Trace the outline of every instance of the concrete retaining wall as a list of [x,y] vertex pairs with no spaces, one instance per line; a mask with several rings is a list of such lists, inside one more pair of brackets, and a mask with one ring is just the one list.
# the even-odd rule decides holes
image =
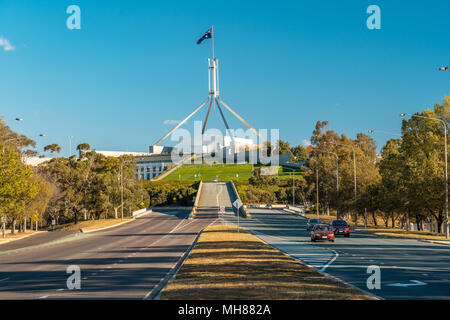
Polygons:
[[139,217],[141,215],[149,211],[150,212],[153,210],[145,208],[143,209],[141,209],[133,212],[132,214],[133,218]]
[[196,198],[194,204],[194,205],[191,212],[189,216],[189,219],[193,218],[195,216],[197,209],[198,204],[200,197],[203,186],[203,182],[201,180],[199,186],[196,196]]
[[[231,185],[231,188],[234,194],[234,199],[232,200],[232,204],[237,199],[241,200],[237,190],[232,180],[226,183]],[[248,218],[249,216],[246,209],[244,205],[242,205],[239,210],[239,215],[245,218]],[[236,209],[233,205],[233,209],[236,210]]]

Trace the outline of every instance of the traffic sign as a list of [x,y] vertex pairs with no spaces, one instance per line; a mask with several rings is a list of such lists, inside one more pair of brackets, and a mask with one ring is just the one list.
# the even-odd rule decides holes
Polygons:
[[6,223],[7,221],[6,216],[2,216],[0,220],[1,223]]
[[220,211],[218,212],[222,213],[225,213],[225,206],[220,206]]
[[233,204],[234,207],[238,209],[243,205],[243,204],[240,199],[237,199]]
[[54,219],[53,218],[52,223],[53,226],[56,225],[56,220]]

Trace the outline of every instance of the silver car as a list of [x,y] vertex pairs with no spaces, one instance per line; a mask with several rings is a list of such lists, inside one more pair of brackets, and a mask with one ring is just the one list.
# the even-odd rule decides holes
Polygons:
[[309,219],[306,226],[308,231],[312,230],[313,227],[318,224],[322,224],[323,222],[319,219],[315,218],[311,218],[313,219]]

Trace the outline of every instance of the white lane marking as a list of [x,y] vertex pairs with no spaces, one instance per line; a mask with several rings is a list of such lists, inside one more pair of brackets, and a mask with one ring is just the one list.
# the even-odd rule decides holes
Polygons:
[[402,283],[386,284],[386,286],[401,287],[421,286],[427,285],[427,283],[416,280],[411,280],[409,281],[413,283]]
[[323,272],[328,268],[329,264],[330,265],[337,259],[339,255],[337,251],[336,253],[336,251],[331,249],[335,254],[335,255],[325,266],[324,265],[322,269],[319,270]]
[[92,276],[94,276],[98,273],[91,273]]
[[64,288],[61,288],[56,290],[57,291],[61,292],[59,291],[64,291],[65,289]]
[[102,269],[101,268],[100,272],[104,272],[106,270]]
[[83,277],[82,280],[87,280],[89,278],[87,277]]
[[0,282],[5,281],[9,279],[9,277],[2,279],[0,279]]
[[42,296],[38,299],[44,299],[48,298],[48,294],[47,296]]

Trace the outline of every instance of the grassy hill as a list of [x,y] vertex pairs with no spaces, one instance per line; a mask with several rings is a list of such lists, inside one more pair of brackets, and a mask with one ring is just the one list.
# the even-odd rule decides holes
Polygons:
[[[205,164],[199,164],[195,165],[184,165],[183,167],[176,170],[161,180],[164,181],[210,181],[217,178],[219,181],[238,180],[238,181],[247,180],[252,176],[252,165],[250,164],[237,165],[231,164],[215,164],[211,165]],[[291,178],[290,169],[285,169],[280,167],[278,174],[280,179],[282,180]],[[295,177],[301,176],[301,172],[294,172]],[[260,166],[255,165],[254,168],[258,168]]]

